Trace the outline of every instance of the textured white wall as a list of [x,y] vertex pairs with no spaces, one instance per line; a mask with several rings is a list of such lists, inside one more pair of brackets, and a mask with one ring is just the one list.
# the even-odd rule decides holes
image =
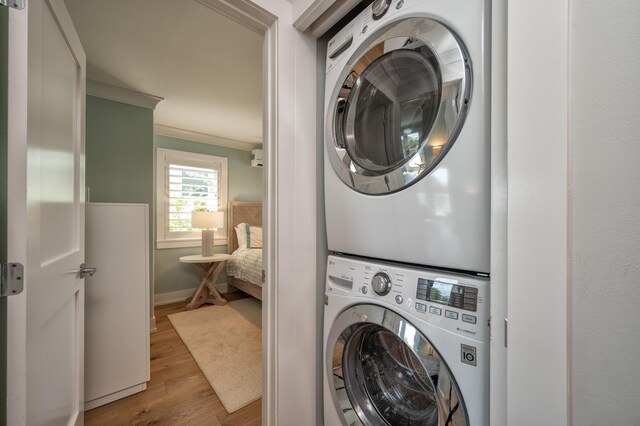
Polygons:
[[507,424],[515,426],[565,426],[567,421],[567,140],[567,46],[568,0],[527,0],[508,2],[507,87],[508,188],[507,267],[508,352],[507,359]]
[[569,117],[572,196],[570,207],[572,271],[571,276],[572,365],[571,402],[574,425],[640,424],[640,290],[640,3],[636,0],[593,0],[588,2],[571,0],[570,15]]

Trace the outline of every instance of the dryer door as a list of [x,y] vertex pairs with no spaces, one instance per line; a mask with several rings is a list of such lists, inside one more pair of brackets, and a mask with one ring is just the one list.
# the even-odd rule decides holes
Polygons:
[[431,172],[445,155],[458,134],[466,112],[471,88],[470,65],[462,45],[448,28],[436,21],[424,18],[410,18],[379,29],[348,61],[328,106],[326,141],[330,161],[338,176],[348,185],[360,192],[373,195],[391,193],[407,187]]
[[446,364],[428,338],[405,319],[393,311],[374,305],[357,305],[348,309],[337,318],[329,336],[326,357],[327,372],[333,398],[338,413],[344,425],[411,425],[460,426],[469,424],[467,411],[455,380]]

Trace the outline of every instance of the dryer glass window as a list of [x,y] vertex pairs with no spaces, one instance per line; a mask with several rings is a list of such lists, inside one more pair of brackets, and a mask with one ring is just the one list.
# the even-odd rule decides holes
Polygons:
[[431,131],[437,116],[441,95],[441,79],[437,62],[431,50],[420,42],[415,49],[406,48],[392,51],[383,55],[370,64],[359,77],[347,101],[344,132],[346,148],[354,162],[364,169],[377,173],[392,170],[405,163],[417,153]]
[[465,117],[471,89],[471,71],[462,46],[450,30],[438,22],[424,18],[410,18],[379,30],[369,36],[369,44],[364,43],[347,63],[328,107],[327,124],[327,144],[330,162],[343,182],[360,192],[375,195],[396,192],[414,183],[431,172],[445,156],[457,137]]

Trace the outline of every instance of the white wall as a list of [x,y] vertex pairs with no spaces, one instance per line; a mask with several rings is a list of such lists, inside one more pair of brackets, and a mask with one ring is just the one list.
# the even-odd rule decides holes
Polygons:
[[570,82],[569,101],[572,196],[571,206],[572,320],[572,408],[574,425],[640,424],[640,299],[640,3],[636,0],[592,0],[587,2],[571,0],[570,25]]
[[492,0],[492,17],[491,50],[492,54],[491,73],[491,238],[491,314],[492,321],[491,334],[490,373],[490,426],[507,426],[507,378],[505,373],[507,366],[507,354],[505,330],[503,321],[507,316],[507,258],[508,251],[507,226],[507,90],[507,4],[508,0]]
[[508,91],[507,104],[508,126],[508,286],[507,305],[508,313],[507,406],[508,426],[566,425],[567,419],[567,127],[567,42],[568,0],[529,0],[508,3]]

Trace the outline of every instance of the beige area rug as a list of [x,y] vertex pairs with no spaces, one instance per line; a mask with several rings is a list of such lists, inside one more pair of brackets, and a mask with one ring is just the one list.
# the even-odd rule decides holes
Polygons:
[[208,306],[175,314],[169,315],[169,319],[227,411],[231,413],[261,398],[262,392],[261,301],[253,298],[246,298],[221,306]]

